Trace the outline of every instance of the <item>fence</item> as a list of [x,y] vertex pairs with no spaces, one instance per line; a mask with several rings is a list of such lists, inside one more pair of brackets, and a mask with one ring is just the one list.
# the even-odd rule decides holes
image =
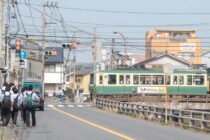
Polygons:
[[[96,98],[95,102],[95,106],[101,108],[105,109],[109,109],[116,112],[121,113],[137,116],[151,120],[164,121],[165,119],[165,112],[166,112],[164,107],[156,106],[142,105],[134,103],[120,102],[111,100]],[[207,131],[210,132],[210,112],[197,111],[193,110],[185,110],[168,108],[167,111],[167,117],[168,121],[177,124],[175,125],[183,126],[189,128],[195,128],[203,131]]]

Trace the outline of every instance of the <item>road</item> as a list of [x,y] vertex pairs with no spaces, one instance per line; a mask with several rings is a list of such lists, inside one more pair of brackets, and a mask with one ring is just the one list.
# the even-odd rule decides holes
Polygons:
[[89,105],[85,104],[80,105],[76,104],[65,104],[65,105],[54,103],[47,103],[45,111],[37,111],[37,128],[27,128],[21,123],[16,129],[16,133],[20,140],[83,140],[123,140],[121,139],[130,140],[184,140],[209,140],[210,135],[205,134],[181,129],[176,127],[168,126],[164,126],[157,123],[138,119],[123,115],[116,114],[111,112],[108,112],[94,108]]

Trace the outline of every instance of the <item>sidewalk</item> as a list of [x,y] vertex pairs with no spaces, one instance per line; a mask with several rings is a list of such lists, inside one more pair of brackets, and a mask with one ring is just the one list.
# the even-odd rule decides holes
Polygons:
[[19,140],[18,137],[18,131],[16,127],[12,127],[10,124],[8,127],[0,126],[0,140]]

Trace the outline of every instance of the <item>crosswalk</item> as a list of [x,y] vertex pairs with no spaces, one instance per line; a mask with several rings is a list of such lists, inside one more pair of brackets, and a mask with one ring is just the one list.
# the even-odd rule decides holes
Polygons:
[[86,104],[60,104],[54,105],[48,104],[48,107],[53,107],[66,108],[66,107],[71,108],[77,107],[82,108],[87,107],[91,107],[91,105],[89,104],[84,105]]

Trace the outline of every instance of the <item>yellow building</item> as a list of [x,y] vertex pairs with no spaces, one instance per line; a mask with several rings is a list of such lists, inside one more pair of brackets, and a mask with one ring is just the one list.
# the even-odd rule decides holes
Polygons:
[[193,64],[200,64],[201,62],[201,56],[200,39],[196,38],[196,31],[194,30],[187,30],[167,29],[153,29],[155,30],[151,30],[146,33],[146,49],[145,51],[146,59],[149,59],[153,57],[161,54],[166,52],[177,56],[180,58],[184,59]]
[[93,65],[91,64],[85,64],[81,65],[77,65],[76,68],[75,77],[74,79],[74,74],[72,74],[70,79],[69,84],[71,89],[79,89],[80,93],[83,93],[83,95],[89,95],[89,87],[90,77],[90,73],[94,72],[93,71]]

